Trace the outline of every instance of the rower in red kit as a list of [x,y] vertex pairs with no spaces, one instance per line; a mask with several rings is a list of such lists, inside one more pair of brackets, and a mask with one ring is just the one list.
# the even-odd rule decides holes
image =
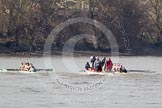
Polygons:
[[112,69],[113,64],[110,58],[109,58],[106,63],[107,70],[110,72]]

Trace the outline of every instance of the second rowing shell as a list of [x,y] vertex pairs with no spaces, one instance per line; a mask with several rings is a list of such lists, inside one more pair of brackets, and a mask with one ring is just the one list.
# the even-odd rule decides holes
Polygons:
[[39,73],[37,72],[24,71],[0,71],[0,73],[21,73],[30,74]]

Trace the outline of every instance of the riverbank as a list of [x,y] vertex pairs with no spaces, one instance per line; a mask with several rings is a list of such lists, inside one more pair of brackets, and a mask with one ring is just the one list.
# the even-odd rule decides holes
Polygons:
[[[130,54],[126,53],[108,53],[97,51],[76,51],[72,53],[67,53],[69,52],[64,53],[61,51],[52,51],[51,56],[62,56],[60,55],[69,56],[92,56],[90,55],[97,56],[119,56],[117,55],[122,56],[162,56],[162,52],[160,52],[160,51],[156,53],[154,52],[149,52],[151,53],[145,52],[129,53]],[[38,52],[12,52],[2,53],[1,51],[0,55],[1,57],[4,56],[14,56],[18,57],[16,56],[23,57],[31,57],[29,56],[33,57],[31,56],[35,57],[33,56],[37,57],[41,57],[45,55],[49,55],[48,53],[44,53],[40,51],[36,51]]]

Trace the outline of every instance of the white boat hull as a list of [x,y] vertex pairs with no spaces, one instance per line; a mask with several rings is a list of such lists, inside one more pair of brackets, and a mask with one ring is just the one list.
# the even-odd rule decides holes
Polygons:
[[20,73],[28,73],[26,74],[38,73],[36,72],[25,71],[17,71]]
[[92,75],[117,75],[128,74],[126,73],[114,72],[102,72],[90,71],[86,71],[87,74]]
[[43,72],[53,72],[53,70],[51,69],[37,69],[37,71],[36,72],[32,71],[21,71],[17,69],[10,69],[12,70],[8,69],[10,70],[4,69],[0,69],[0,72],[3,73],[9,72],[10,74],[10,72],[13,73],[11,72],[18,73],[36,73],[40,72],[38,73]]
[[28,74],[37,73],[37,72],[24,71],[9,71],[4,70],[0,71],[2,73],[28,73],[26,74],[30,73]]

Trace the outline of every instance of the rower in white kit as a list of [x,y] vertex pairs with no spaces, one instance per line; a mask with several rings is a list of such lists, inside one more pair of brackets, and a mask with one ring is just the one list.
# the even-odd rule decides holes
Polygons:
[[20,67],[20,71],[24,71],[35,72],[36,70],[36,69],[32,63],[22,63]]

